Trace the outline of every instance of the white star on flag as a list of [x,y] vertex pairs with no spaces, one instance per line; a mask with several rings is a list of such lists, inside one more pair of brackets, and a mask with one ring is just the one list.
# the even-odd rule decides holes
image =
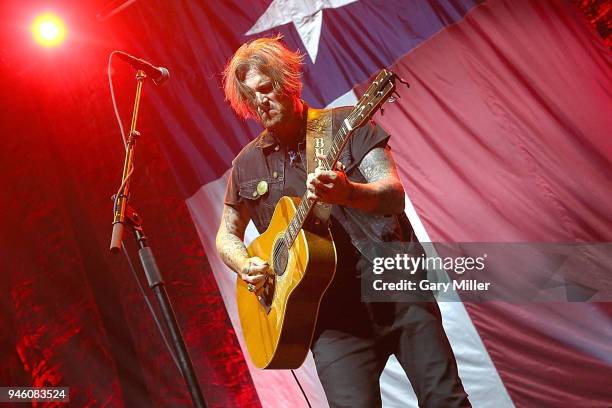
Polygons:
[[324,8],[338,8],[357,1],[356,0],[274,0],[270,5],[265,12],[247,32],[246,35],[256,34],[292,22],[296,28],[312,62],[315,62],[318,51],[322,22]]

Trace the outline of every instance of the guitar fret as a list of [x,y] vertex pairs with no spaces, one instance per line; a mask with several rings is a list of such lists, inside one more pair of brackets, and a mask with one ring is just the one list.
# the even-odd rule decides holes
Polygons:
[[326,168],[327,169],[331,169],[331,164],[327,158],[327,156],[324,160],[324,164]]
[[333,141],[335,142],[336,140],[341,139],[346,135],[342,134],[344,133],[344,127],[342,126],[339,130],[336,136]]
[[344,121],[343,123],[346,127],[349,132],[353,130],[353,129],[348,118],[348,116]]

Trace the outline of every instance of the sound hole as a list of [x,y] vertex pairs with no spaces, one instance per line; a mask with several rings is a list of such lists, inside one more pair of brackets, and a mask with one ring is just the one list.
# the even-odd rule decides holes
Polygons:
[[279,276],[282,276],[285,272],[287,267],[288,261],[288,249],[283,240],[281,238],[275,242],[272,255],[274,272]]

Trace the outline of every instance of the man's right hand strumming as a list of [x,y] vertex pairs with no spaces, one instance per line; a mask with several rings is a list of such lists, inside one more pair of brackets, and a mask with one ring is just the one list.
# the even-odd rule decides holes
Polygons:
[[224,205],[224,209],[216,240],[217,251],[224,263],[238,274],[242,280],[259,288],[263,284],[266,273],[269,267],[267,262],[258,257],[250,257],[243,242],[244,235],[249,219],[248,212],[244,206],[236,206]]
[[241,270],[239,274],[240,278],[244,281],[248,283],[253,284],[258,289],[263,285],[267,272],[269,268],[269,264],[265,261],[258,257],[251,257],[246,260],[245,265]]

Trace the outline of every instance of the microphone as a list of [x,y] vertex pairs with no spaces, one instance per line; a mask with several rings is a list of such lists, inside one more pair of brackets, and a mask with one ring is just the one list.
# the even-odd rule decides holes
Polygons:
[[131,55],[121,51],[115,51],[119,58],[127,62],[131,65],[138,70],[143,70],[153,81],[157,85],[161,85],[169,79],[169,71],[164,67],[158,67],[154,66],[150,63],[142,59],[137,58]]

